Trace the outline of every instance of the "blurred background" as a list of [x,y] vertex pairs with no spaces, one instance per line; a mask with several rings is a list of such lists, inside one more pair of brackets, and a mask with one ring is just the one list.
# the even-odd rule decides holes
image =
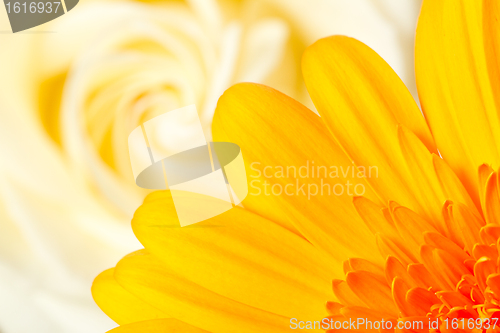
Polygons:
[[[339,33],[357,38],[374,49],[393,67],[416,98],[413,68],[413,45],[420,0],[166,0],[146,1],[82,0],[71,12],[51,22],[24,32],[12,34],[5,9],[0,10],[0,333],[104,332],[116,326],[93,302],[90,292],[91,281],[99,272],[114,265],[122,256],[141,247],[130,229],[130,218],[147,193],[135,185],[128,156],[127,137],[132,129],[156,115],[191,104],[196,104],[206,135],[210,138],[210,124],[218,97],[232,84],[243,81],[259,82],[277,88],[313,109],[301,76],[300,61],[303,50],[318,38]],[[180,120],[165,130],[177,132],[183,140],[190,140],[190,125]],[[165,142],[159,134],[155,139],[167,149],[176,143]]]

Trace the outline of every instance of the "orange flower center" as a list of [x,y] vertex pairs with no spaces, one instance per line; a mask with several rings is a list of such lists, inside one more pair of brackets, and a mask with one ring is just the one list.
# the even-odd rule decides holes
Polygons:
[[[345,280],[333,280],[333,290],[339,302],[327,302],[328,319],[331,324],[351,319],[363,324],[356,329],[367,330],[381,328],[386,330],[444,332],[462,330],[466,332],[485,332],[500,331],[500,272],[499,267],[500,225],[491,222],[476,208],[447,201],[443,207],[441,220],[430,223],[414,212],[393,202],[386,208],[379,207],[366,198],[355,198],[354,204],[364,221],[370,226],[376,237],[379,250],[386,259],[384,266],[357,258],[347,260],[344,264]],[[391,325],[380,326],[382,321]],[[380,230],[374,230],[375,223]],[[371,326],[362,323],[372,322]],[[382,219],[385,223],[381,229]]]

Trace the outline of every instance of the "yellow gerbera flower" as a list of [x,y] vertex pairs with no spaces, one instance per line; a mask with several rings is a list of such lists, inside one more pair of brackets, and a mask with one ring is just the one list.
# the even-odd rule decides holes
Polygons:
[[[454,319],[497,318],[500,310],[500,279],[497,248],[500,235],[500,198],[498,172],[493,171],[500,166],[500,1],[426,0],[423,5],[417,31],[416,52],[417,83],[425,118],[401,81],[386,63],[367,46],[351,38],[336,36],[320,40],[308,48],[303,58],[303,72],[307,87],[321,118],[294,100],[268,87],[255,84],[239,84],[227,90],[218,102],[213,128],[215,141],[236,142],[242,149],[248,171],[254,170],[250,163],[268,166],[303,166],[308,160],[320,165],[351,166],[378,166],[378,177],[356,178],[354,174],[345,174],[346,179],[367,185],[363,196],[249,195],[244,202],[245,209],[237,207],[219,216],[188,228],[177,228],[176,214],[168,191],[152,193],[137,211],[132,222],[134,232],[145,248],[122,259],[115,268],[105,271],[95,279],[92,292],[98,305],[121,326],[115,332],[283,332],[308,321],[331,319],[337,321],[362,318],[376,322],[436,321],[441,332],[455,331]],[[271,177],[253,172],[250,177],[285,186],[291,177]],[[263,182],[255,182],[254,187],[264,191]],[[315,180],[307,177],[301,180],[307,185]],[[465,331],[472,330],[465,321]]]

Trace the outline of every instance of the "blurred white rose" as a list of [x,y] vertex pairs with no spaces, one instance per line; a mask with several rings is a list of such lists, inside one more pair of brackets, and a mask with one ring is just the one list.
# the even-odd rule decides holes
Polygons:
[[[419,2],[392,0],[246,0],[223,1],[207,0],[133,2],[86,0],[62,17],[37,28],[18,34],[0,33],[0,196],[0,333],[45,332],[102,332],[115,326],[94,304],[89,291],[92,279],[102,270],[113,265],[120,257],[140,247],[129,226],[130,219],[146,192],[135,186],[130,167],[127,144],[128,133],[139,124],[159,114],[190,104],[196,104],[208,139],[212,115],[218,98],[228,86],[241,81],[260,82],[274,87],[311,106],[300,75],[300,58],[304,48],[318,38],[333,34],[346,34],[362,40],[384,56],[414,91],[412,63],[413,36]],[[178,132],[186,140],[190,139],[190,126],[180,119],[169,130]],[[0,30],[10,30],[6,16],[0,13]],[[173,143],[158,140],[167,151]]]

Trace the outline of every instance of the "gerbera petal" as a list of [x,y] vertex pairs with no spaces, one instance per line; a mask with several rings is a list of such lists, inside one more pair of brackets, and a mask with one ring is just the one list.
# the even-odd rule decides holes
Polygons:
[[326,308],[329,314],[332,315],[339,315],[340,313],[340,308],[341,310],[344,306],[343,304],[335,302],[328,301],[326,304]]
[[388,284],[391,284],[393,280],[397,277],[401,279],[410,287],[417,287],[417,284],[409,274],[406,269],[397,258],[390,256],[386,260],[385,273],[386,279]]
[[418,262],[416,258],[411,252],[411,250],[406,248],[406,246],[400,238],[394,238],[388,237],[381,233],[377,233],[376,236],[377,245],[380,252],[384,257],[393,256],[397,258],[406,265]]
[[[427,245],[422,245],[420,252],[420,256],[424,264],[426,269],[429,273],[432,278],[433,283],[428,285],[435,287],[439,290],[444,290],[449,289],[455,286],[452,284],[447,285],[445,281],[441,278],[441,274],[440,269],[442,268],[436,265],[435,259],[436,257],[435,252],[437,249],[431,246]],[[415,278],[415,276],[410,272],[411,276]]]
[[485,197],[484,201],[485,213],[486,220],[490,223],[495,224],[499,224],[500,218],[500,190],[498,172],[492,172],[487,180],[485,188]]
[[495,169],[499,166],[500,119],[498,111],[500,103],[497,47],[498,43],[498,34],[493,25],[499,25],[493,17],[498,16],[498,7],[493,0],[479,1],[457,0],[424,0],[417,29],[416,46],[416,77],[422,107],[431,128],[441,154],[462,181],[477,205],[478,201],[477,167],[484,163],[491,163]]
[[[162,191],[151,194],[137,211],[132,222],[133,231],[146,249],[160,259],[168,269],[175,271],[179,275],[213,292],[250,306],[283,316],[311,320],[325,315],[324,303],[333,297],[331,290],[331,279],[336,275],[341,275],[340,267],[331,264],[328,257],[303,238],[272,222],[246,210],[236,207],[222,214],[189,227],[180,228],[170,191]],[[206,205],[217,205],[217,200],[206,196]]]
[[175,319],[170,318],[168,319],[163,319],[149,320],[138,322],[136,322],[118,327],[108,332],[109,333],[175,333],[207,333],[209,332],[192,326]]
[[332,285],[333,291],[335,295],[344,305],[349,306],[366,306],[353,292],[349,287],[345,281],[334,279]]
[[[493,0],[483,1],[483,19],[484,23],[483,25],[484,41],[486,42],[485,49],[488,65],[489,74],[493,91],[499,91],[500,87],[500,9],[500,2]],[[498,100],[498,96],[496,94],[494,97]]]
[[[160,261],[152,255],[143,250],[129,255],[122,259],[115,268],[115,277],[119,284],[142,300],[163,311],[170,314],[175,318],[190,325],[212,332],[282,332],[289,331],[290,319],[260,310],[227,298],[176,275],[176,272],[168,268]],[[197,274],[204,274],[202,269]]]
[[[213,125],[214,140],[234,142],[241,147],[247,171],[249,175],[250,192],[243,203],[246,208],[257,213],[290,229],[292,225],[313,244],[329,253],[332,257],[343,260],[347,257],[358,256],[371,260],[381,260],[377,253],[373,237],[352,206],[352,195],[364,195],[376,202],[379,201],[363,177],[358,177],[358,170],[354,168],[352,162],[331,136],[319,117],[311,111],[293,99],[271,88],[260,85],[247,83],[233,86],[222,95],[218,102]],[[325,171],[318,171],[322,176],[312,175],[313,162],[316,167],[321,166],[327,168],[328,174],[325,178]],[[274,176],[280,166],[284,170],[280,175]],[[276,195],[271,190],[275,185],[280,194]],[[351,195],[347,193],[348,182],[351,186]],[[353,190],[355,185],[359,190],[357,194]],[[338,195],[343,187],[343,195]],[[362,188],[366,193],[360,194]],[[367,163],[364,170],[368,171]],[[337,176],[333,173],[337,169]],[[316,195],[309,195],[315,191]],[[305,169],[309,170],[306,176]]]
[[435,289],[440,289],[436,281],[434,276],[427,270],[423,264],[418,263],[416,264],[410,264],[407,269],[409,274],[417,283],[421,288],[427,288],[429,285]]
[[380,232],[386,235],[397,237],[399,237],[397,230],[394,225],[392,217],[388,218],[384,213],[384,207],[378,205],[368,199],[364,197],[355,197],[353,200],[354,207],[367,226],[373,234]]
[[469,194],[454,172],[444,160],[436,155],[433,155],[433,163],[435,171],[445,195],[446,199],[465,204],[468,207],[473,210],[479,215],[481,211],[481,206],[476,206]]
[[418,288],[413,288],[408,291],[406,296],[406,300],[416,308],[425,313],[427,313],[431,306],[439,302],[439,299],[435,295],[435,293],[423,288],[417,287]]
[[438,233],[434,232],[425,232],[424,235],[425,243],[434,247],[444,250],[452,255],[456,258],[463,262],[466,260],[470,259],[470,256],[457,245],[454,242]]
[[432,154],[429,151],[415,134],[400,124],[398,127],[398,138],[401,150],[411,175],[412,185],[413,192],[422,207],[426,217],[433,221],[438,221],[441,211],[441,205],[446,199],[434,169]]
[[445,235],[451,240],[461,247],[463,248],[464,244],[461,230],[459,225],[455,221],[453,214],[454,205],[451,200],[447,200],[444,204],[442,210],[442,214],[445,227]]
[[407,247],[410,248],[415,255],[419,255],[418,254],[420,247],[424,242],[424,233],[427,231],[435,231],[434,227],[431,226],[430,223],[425,220],[417,214],[411,210],[405,207],[398,207],[394,210],[393,214],[395,218],[397,228],[400,234],[403,238]]
[[394,301],[398,308],[402,317],[414,316],[421,315],[426,315],[411,305],[411,304],[406,301],[406,295],[410,288],[403,279],[397,277],[393,279],[392,288],[392,293]]
[[459,202],[466,205],[478,215],[481,207],[479,203],[475,204],[461,182],[444,160],[435,154],[431,154],[419,139],[410,131],[401,125],[398,131],[399,140],[403,154],[409,168],[413,182],[413,187],[419,196],[419,202],[421,202],[425,211],[425,216],[434,222],[434,226],[439,229],[440,232],[445,233],[446,225],[444,225],[441,217],[442,213],[441,204],[447,200],[451,200],[456,203]]
[[484,213],[486,210],[485,199],[485,195],[487,183],[488,179],[490,176],[494,171],[489,164],[483,164],[479,166],[478,171],[479,194],[482,210]]
[[457,258],[445,251],[440,249],[433,249],[433,258],[434,264],[437,270],[438,270],[437,274],[441,277],[441,280],[447,282],[450,289],[453,290],[460,280],[463,275],[470,273],[465,265]]
[[385,282],[383,282],[376,276],[372,273],[364,271],[358,271],[354,272],[349,272],[346,276],[346,281],[352,291],[366,304],[372,309],[376,309],[390,315],[397,316],[397,308],[393,301],[390,287]]
[[[382,276],[385,274],[384,269],[380,266],[372,263],[366,260],[359,258],[349,258],[344,264],[344,272],[345,274],[350,271],[354,271],[361,270],[366,271]],[[346,271],[346,267],[348,268]]]
[[497,241],[500,237],[500,225],[496,224],[487,224],[487,225],[481,228],[480,231],[480,235],[482,242],[489,245],[493,244],[496,244]]
[[500,297],[500,274],[496,273],[489,276],[486,281],[487,285],[491,288],[494,293],[495,293],[496,297]]
[[476,244],[473,249],[473,255],[474,259],[478,260],[483,257],[486,257],[496,262],[498,258],[498,251],[495,245],[491,245],[491,246],[480,244]]
[[397,125],[401,123],[414,133],[426,145],[430,152],[435,152],[433,139],[422,115],[412,97],[404,85],[387,63],[368,47],[355,39],[342,36],[334,36],[319,40],[305,51],[302,62],[303,73],[307,88],[315,105],[331,132],[357,165],[377,165],[380,177],[367,179],[384,202],[398,198],[399,203],[420,213],[420,203],[408,179],[411,179],[399,146],[397,134]]
[[160,318],[166,318],[170,317],[160,310],[141,300],[126,290],[117,283],[114,277],[114,268],[104,271],[96,277],[92,285],[92,295],[95,301],[104,313],[117,323],[121,325],[125,325],[130,323]]
[[497,272],[496,261],[494,261],[489,258],[483,257],[478,260],[474,266],[474,276],[476,277],[479,288],[484,292],[487,285],[487,280],[488,276]]
[[453,206],[453,218],[456,224],[458,229],[461,231],[463,242],[467,251],[471,254],[475,244],[480,242],[480,230],[484,225],[484,221],[466,206],[460,203]]
[[437,297],[446,305],[451,309],[458,306],[472,306],[473,304],[470,299],[469,299],[458,292],[452,291],[438,291],[440,292],[436,292]]

